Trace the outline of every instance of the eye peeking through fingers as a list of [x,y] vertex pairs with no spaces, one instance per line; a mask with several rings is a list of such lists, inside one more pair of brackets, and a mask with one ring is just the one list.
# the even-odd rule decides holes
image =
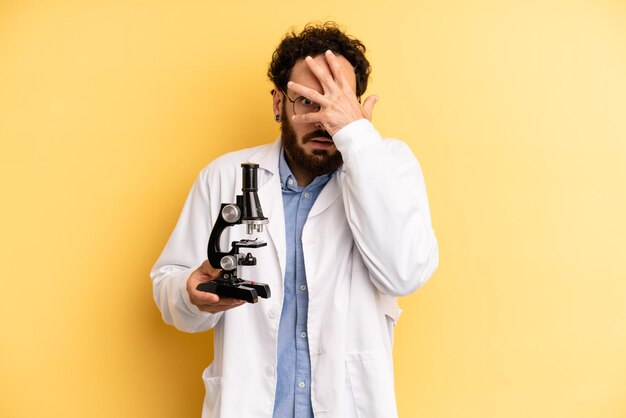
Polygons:
[[297,108],[293,111],[297,114],[304,114],[314,112],[318,112],[321,108],[321,106],[306,97],[300,96],[297,100],[296,98],[295,108]]
[[321,108],[319,104],[304,96],[300,96],[293,100],[283,91],[283,95],[292,103],[293,107],[293,111],[295,115],[302,115],[315,112],[319,112]]

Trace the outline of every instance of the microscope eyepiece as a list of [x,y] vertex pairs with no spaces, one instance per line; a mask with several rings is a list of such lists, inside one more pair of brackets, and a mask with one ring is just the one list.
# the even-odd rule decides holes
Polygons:
[[256,192],[258,187],[257,174],[259,165],[255,163],[241,163],[243,177],[242,186],[242,192],[252,191]]
[[242,223],[248,224],[252,224],[252,228],[248,227],[248,232],[252,229],[258,229],[262,232],[262,225],[268,222],[267,218],[264,217],[257,193],[258,187],[258,179],[257,174],[259,165],[255,163],[241,163],[242,171]]

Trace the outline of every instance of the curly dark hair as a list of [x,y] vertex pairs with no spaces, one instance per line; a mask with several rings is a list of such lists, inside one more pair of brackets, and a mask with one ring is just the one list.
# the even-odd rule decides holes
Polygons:
[[370,65],[364,54],[366,49],[361,41],[344,33],[335,22],[327,22],[323,24],[307,24],[299,34],[292,30],[285,37],[274,52],[268,71],[268,77],[280,90],[285,91],[293,68],[296,62],[308,56],[314,57],[321,54],[330,49],[334,53],[342,56],[348,60],[355,70],[356,80],[356,95],[360,97],[365,92],[371,70]]

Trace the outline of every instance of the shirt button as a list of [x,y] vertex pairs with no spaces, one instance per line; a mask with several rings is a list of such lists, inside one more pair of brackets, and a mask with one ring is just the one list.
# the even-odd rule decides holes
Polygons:
[[275,370],[273,366],[267,366],[265,370],[266,374],[268,377],[272,377],[274,374]]
[[300,388],[304,388],[305,386],[305,382],[302,381],[298,383],[298,385]]
[[302,284],[300,287],[301,292],[302,291],[306,291],[307,289],[306,285]]
[[300,336],[303,338],[306,338],[307,335],[306,332],[301,332]]
[[310,197],[310,193],[309,192],[305,192],[304,197],[308,199]]
[[289,185],[293,185],[294,182],[293,179],[289,179],[288,182]]
[[272,308],[268,313],[269,318],[274,319],[277,317],[277,310],[274,308]]

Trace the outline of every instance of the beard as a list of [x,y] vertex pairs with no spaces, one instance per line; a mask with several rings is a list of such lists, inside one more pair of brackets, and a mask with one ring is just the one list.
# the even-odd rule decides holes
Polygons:
[[[281,120],[281,136],[284,148],[288,161],[310,172],[315,176],[331,173],[336,170],[344,163],[340,152],[335,149],[332,153],[327,150],[321,149],[314,150],[312,154],[308,154],[302,146],[298,144],[297,136],[289,120],[283,116]],[[315,138],[323,137],[333,139],[325,130],[317,130],[306,134],[302,138],[303,145]],[[284,107],[282,115],[286,114]]]

